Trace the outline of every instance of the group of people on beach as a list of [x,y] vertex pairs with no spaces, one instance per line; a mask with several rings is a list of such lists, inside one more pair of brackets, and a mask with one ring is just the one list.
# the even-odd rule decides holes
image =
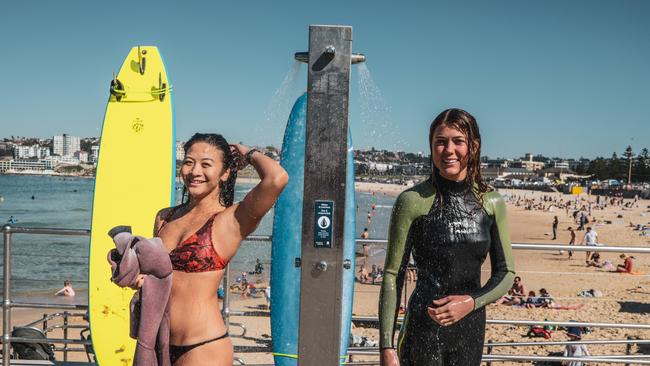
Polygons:
[[537,295],[535,291],[527,291],[526,287],[523,283],[520,276],[516,276],[513,281],[513,283],[507,294],[503,296],[493,304],[500,305],[506,305],[531,309],[532,308],[544,308],[562,310],[574,310],[582,308],[585,304],[565,305],[559,304],[550,294],[545,288],[539,289],[539,295]]
[[[429,126],[428,142],[430,147],[432,173],[426,180],[400,194],[394,205],[388,231],[388,246],[382,275],[379,300],[380,336],[380,363],[384,366],[479,365],[483,352],[486,315],[485,306],[500,299],[511,287],[514,276],[514,265],[507,222],[506,205],[501,195],[485,184],[480,174],[481,137],[476,119],[467,111],[451,108],[440,113]],[[233,365],[233,347],[218,305],[218,289],[229,261],[233,258],[242,242],[257,226],[262,218],[271,208],[290,178],[279,164],[259,151],[240,144],[229,144],[221,135],[197,133],[184,145],[185,156],[179,172],[184,185],[182,204],[163,209],[156,215],[153,231],[169,254],[173,273],[168,305],[169,313],[169,348],[158,354],[167,355],[174,366],[203,365],[208,359],[211,365]],[[238,171],[250,163],[262,179],[240,202],[234,202],[234,185]],[[404,277],[412,267],[417,268],[417,282],[406,309],[406,314],[397,343],[395,334]],[[485,284],[481,284],[481,266],[489,254],[492,274]],[[130,286],[140,288],[149,285],[144,275],[139,277]]]
[[369,273],[365,265],[361,265],[358,272],[359,276],[357,278],[360,283],[368,283],[375,284],[381,281],[383,273],[383,269],[376,264],[371,264],[371,270]]

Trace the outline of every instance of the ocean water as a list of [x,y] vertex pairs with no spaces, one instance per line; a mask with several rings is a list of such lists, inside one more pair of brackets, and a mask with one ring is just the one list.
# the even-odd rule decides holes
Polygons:
[[[90,229],[94,179],[48,176],[0,175],[0,223],[5,223],[12,216],[17,221],[13,226],[49,228]],[[83,295],[87,290],[88,272],[89,237],[42,235],[14,234],[12,238],[12,295],[19,297],[29,294],[49,298],[54,291],[61,288],[64,280],[71,280],[78,293],[77,300],[85,299]],[[389,219],[394,198],[379,193],[375,194],[357,192],[357,238],[366,226],[369,230],[370,238],[386,238]],[[240,272],[253,270],[258,257],[265,266],[264,280],[269,280],[271,249],[270,243],[250,241],[245,241],[231,264],[231,276],[234,280]],[[264,218],[254,235],[271,235],[273,211],[271,210]],[[240,201],[253,186],[252,184],[237,184],[235,201]],[[371,254],[380,255],[383,250],[380,246],[370,247]],[[181,188],[177,187],[176,199],[180,200]],[[368,212],[372,212],[372,222],[367,221]],[[5,250],[0,245],[0,254]]]

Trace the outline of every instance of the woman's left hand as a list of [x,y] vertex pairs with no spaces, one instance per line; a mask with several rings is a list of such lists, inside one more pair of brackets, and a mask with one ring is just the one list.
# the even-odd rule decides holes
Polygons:
[[439,324],[443,326],[448,326],[453,324],[460,320],[470,313],[474,308],[474,299],[468,295],[452,295],[432,301],[432,306],[427,307],[427,311],[430,317]]
[[237,163],[237,170],[240,170],[244,168],[248,163],[245,158],[246,154],[249,152],[250,148],[244,145],[238,144],[230,144],[231,150],[237,157],[238,158]]

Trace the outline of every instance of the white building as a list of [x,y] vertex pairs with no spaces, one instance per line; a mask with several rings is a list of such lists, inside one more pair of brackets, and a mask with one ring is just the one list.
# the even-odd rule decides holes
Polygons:
[[176,160],[179,161],[183,160],[185,155],[184,150],[184,142],[180,141],[176,141]]
[[31,158],[35,157],[41,159],[50,155],[49,148],[45,147],[41,147],[40,145],[37,144],[29,146],[19,145],[14,145],[13,150],[13,155],[16,160]]
[[47,170],[51,170],[54,168],[54,164],[52,161],[42,160],[38,161],[16,160],[12,160],[8,161],[0,161],[0,172],[15,171],[35,171],[35,172]]
[[553,168],[569,169],[569,163],[565,161],[564,162],[554,161],[553,162]]
[[50,149],[47,147],[38,146],[38,147],[36,150],[36,155],[34,155],[40,159],[50,156]]
[[90,162],[96,163],[98,159],[99,147],[98,145],[92,145],[91,148]]
[[30,152],[30,147],[21,145],[15,145],[13,149],[13,153],[14,159],[18,160],[21,159],[25,159],[31,157]]
[[85,151],[83,151],[79,150],[81,151],[76,151],[73,156],[83,163],[87,163],[88,161],[88,153]]
[[52,162],[53,166],[55,166],[59,164],[76,165],[80,163],[79,159],[72,156],[58,156],[54,155],[52,156],[46,157],[46,158],[42,160],[45,161]]
[[72,156],[75,152],[80,151],[80,138],[76,136],[72,136],[65,134],[61,135],[57,135],[53,137],[53,154],[61,156]]

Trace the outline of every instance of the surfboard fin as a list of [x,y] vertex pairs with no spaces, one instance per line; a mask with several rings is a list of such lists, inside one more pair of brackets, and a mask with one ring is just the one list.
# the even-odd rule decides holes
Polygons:
[[164,100],[166,92],[165,94],[165,91],[167,86],[165,82],[164,84],[162,81],[162,73],[159,72],[159,89],[161,92],[158,97],[161,102]]
[[110,94],[115,97],[116,101],[121,101],[121,100],[126,94],[124,88],[124,86],[121,81],[118,80],[115,76],[115,74],[113,74],[113,79],[111,80],[110,87]]
[[142,50],[142,52],[139,45],[138,47],[138,59],[139,71],[141,75],[144,75],[146,64],[146,58],[143,56],[145,55],[147,51],[146,50]]

